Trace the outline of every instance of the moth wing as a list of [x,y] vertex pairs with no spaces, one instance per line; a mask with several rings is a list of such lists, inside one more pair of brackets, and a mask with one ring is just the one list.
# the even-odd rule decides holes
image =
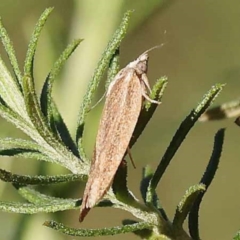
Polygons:
[[[95,205],[103,196],[109,188],[116,172],[120,164],[128,146],[135,127],[142,107],[142,89],[140,80],[133,69],[128,69],[124,68],[117,76],[113,83],[110,85],[102,115],[97,136],[93,159],[89,177],[84,193],[80,216],[80,220],[84,218],[89,209]],[[124,69],[127,72],[124,74]]]

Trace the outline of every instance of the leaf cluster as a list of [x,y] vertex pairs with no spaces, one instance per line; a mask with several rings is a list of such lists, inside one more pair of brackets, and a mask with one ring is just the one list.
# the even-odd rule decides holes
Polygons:
[[[51,176],[38,176],[19,175],[0,169],[0,180],[12,183],[20,195],[25,199],[26,203],[0,201],[0,210],[7,212],[29,214],[44,212],[48,213],[79,208],[82,200],[76,199],[65,199],[49,196],[33,189],[31,185],[40,185],[55,184],[63,182],[86,181],[90,165],[89,161],[86,156],[83,144],[83,134],[85,130],[86,117],[91,109],[93,97],[106,69],[108,73],[107,75],[106,88],[119,70],[119,47],[126,33],[132,11],[126,12],[118,28],[109,42],[101,58],[90,82],[80,109],[75,139],[70,135],[67,127],[52,97],[52,89],[54,81],[67,60],[83,39],[78,39],[69,44],[54,64],[45,80],[40,96],[38,98],[34,84],[34,58],[40,34],[52,10],[50,7],[44,11],[36,25],[31,38],[26,55],[23,72],[19,68],[14,49],[6,30],[0,21],[0,37],[9,59],[14,74],[12,76],[0,57],[0,115],[28,135],[31,140],[15,139],[10,138],[0,139],[0,156],[11,156],[35,159],[49,162],[63,166],[71,172],[70,174]],[[200,239],[198,223],[199,208],[204,195],[216,173],[222,150],[224,135],[224,129],[220,129],[215,136],[212,154],[205,172],[198,184],[189,187],[177,206],[173,220],[169,219],[160,202],[156,189],[165,171],[187,135],[199,118],[213,102],[223,88],[224,84],[216,84],[206,93],[200,102],[181,123],[155,171],[151,170],[148,166],[144,169],[140,186],[143,203],[135,197],[127,187],[127,166],[124,160],[120,166],[114,179],[112,187],[97,207],[112,207],[127,210],[140,221],[124,220],[122,226],[99,229],[75,229],[54,221],[46,221],[43,225],[72,236],[104,236],[132,232],[145,239]],[[157,105],[146,102],[143,107],[130,144],[130,148],[134,145],[156,110]],[[156,81],[151,94],[151,98],[160,101],[167,84],[167,77],[161,77]],[[189,235],[183,228],[183,224],[188,216]]]

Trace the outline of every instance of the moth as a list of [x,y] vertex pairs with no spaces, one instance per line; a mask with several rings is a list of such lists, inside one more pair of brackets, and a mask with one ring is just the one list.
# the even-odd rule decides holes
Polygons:
[[148,64],[148,52],[153,49],[150,49],[139,56],[135,61],[131,62],[124,68],[118,72],[114,79],[110,84],[107,91],[105,104],[103,110],[99,126],[88,180],[85,188],[80,213],[79,220],[81,223],[89,210],[101,200],[110,187],[117,170],[126,152],[139,116],[142,108],[143,100],[147,100],[158,105],[160,103],[151,99],[147,93],[151,92],[147,76]]

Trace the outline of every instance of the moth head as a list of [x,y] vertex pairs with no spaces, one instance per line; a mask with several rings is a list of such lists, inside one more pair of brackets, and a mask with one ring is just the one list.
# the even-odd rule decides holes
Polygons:
[[143,73],[147,73],[148,65],[148,58],[149,60],[148,53],[146,52],[141,55],[139,57],[136,61],[136,65],[135,69],[137,74],[140,75],[145,74]]
[[135,65],[135,69],[138,75],[143,75],[141,74],[147,73],[148,65],[148,58],[149,60],[148,54],[149,52],[157,48],[159,48],[163,46],[164,44],[163,42],[161,45],[155,46],[149,49],[139,56],[137,60],[134,61]]

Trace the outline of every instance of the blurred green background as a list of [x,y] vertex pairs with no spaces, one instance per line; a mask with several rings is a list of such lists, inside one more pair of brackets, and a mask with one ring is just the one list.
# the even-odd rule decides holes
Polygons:
[[[152,168],[156,167],[179,124],[213,84],[219,82],[228,84],[217,100],[216,105],[239,97],[240,61],[240,1],[226,0],[213,1],[169,0],[162,1],[158,0],[117,0],[111,1],[95,0],[44,0],[40,1],[0,0],[0,15],[14,44],[21,67],[22,66],[29,39],[35,23],[46,7],[54,6],[55,10],[51,15],[41,36],[36,55],[35,68],[36,86],[39,92],[44,80],[52,65],[66,45],[75,38],[85,38],[68,62],[54,86],[54,97],[72,133],[74,133],[79,107],[88,82],[107,43],[127,9],[136,9],[131,19],[129,32],[121,47],[121,67],[125,65],[147,49],[165,42],[165,46],[150,53],[149,78],[152,85],[157,78],[164,75],[168,76],[169,82],[161,105],[143,134],[132,151],[137,166],[135,170],[129,163],[129,172],[128,181],[130,189],[140,198],[139,185],[142,169],[146,164],[150,164]],[[240,227],[240,184],[239,180],[240,160],[240,150],[239,145],[240,129],[230,120],[197,124],[190,133],[165,174],[158,188],[161,201],[169,216],[173,216],[176,206],[186,189],[199,181],[211,154],[214,135],[219,128],[227,127],[223,154],[217,174],[203,201],[200,214],[200,231],[202,239],[231,239]],[[61,234],[42,226],[43,220],[56,219],[71,227],[94,228],[120,225],[123,218],[133,218],[129,213],[114,209],[93,209],[82,224],[77,223],[79,211],[70,211],[59,214],[40,214],[33,216],[23,216],[16,214],[0,213],[0,239],[15,240],[76,239]],[[21,174],[54,174],[67,172],[54,165],[28,160],[2,158],[0,167]],[[89,114],[85,139],[87,152],[90,158],[103,102]],[[84,185],[79,183],[66,186],[55,186],[39,189],[43,192],[62,197],[81,197]],[[0,182],[1,201],[22,201],[11,185]],[[23,134],[1,119],[0,124],[1,136],[16,137],[23,137]],[[132,234],[111,237],[113,239],[139,239]],[[1,56],[6,60],[6,54],[0,45]],[[103,95],[103,86],[95,100],[96,101]]]

